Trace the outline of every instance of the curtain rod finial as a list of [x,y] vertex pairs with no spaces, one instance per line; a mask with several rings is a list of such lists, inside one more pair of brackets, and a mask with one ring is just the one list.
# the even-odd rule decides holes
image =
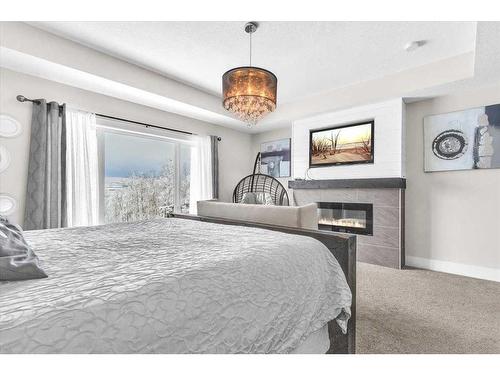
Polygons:
[[34,100],[24,97],[26,96],[21,95],[17,95],[16,98],[19,102],[31,102],[35,104],[41,104],[41,101],[39,100]]

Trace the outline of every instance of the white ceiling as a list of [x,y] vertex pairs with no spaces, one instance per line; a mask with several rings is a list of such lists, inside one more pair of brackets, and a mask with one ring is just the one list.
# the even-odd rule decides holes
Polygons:
[[[278,104],[296,101],[349,85],[382,77],[475,50],[476,23],[472,22],[261,22],[259,29],[253,36],[253,64],[274,71],[278,78]],[[243,30],[244,22],[37,22],[32,25],[167,76],[216,95],[221,94],[221,76],[227,69],[248,64],[248,36]],[[409,54],[402,48],[406,43],[415,40],[426,40],[426,45]]]

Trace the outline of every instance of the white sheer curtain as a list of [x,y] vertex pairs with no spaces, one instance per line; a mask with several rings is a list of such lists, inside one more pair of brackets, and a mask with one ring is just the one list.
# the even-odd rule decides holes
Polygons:
[[97,225],[99,222],[99,213],[98,160],[97,147],[96,118],[95,114],[68,108],[66,112],[66,187],[67,209],[67,224],[69,227],[74,226],[82,226]]
[[212,186],[212,163],[211,140],[211,136],[193,136],[193,145],[191,155],[190,191],[190,214],[197,214],[197,201],[201,200],[212,199],[213,195]]

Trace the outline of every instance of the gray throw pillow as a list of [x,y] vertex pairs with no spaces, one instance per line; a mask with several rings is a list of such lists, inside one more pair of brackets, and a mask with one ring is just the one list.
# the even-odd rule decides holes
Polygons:
[[274,205],[273,199],[271,194],[266,192],[258,192],[260,193],[256,193],[256,204],[265,205]]
[[48,276],[40,267],[38,258],[26,241],[23,236],[21,228],[12,224],[5,218],[0,215],[0,281],[11,281],[44,278]]
[[245,192],[242,198],[241,203],[246,204],[256,204],[256,194],[252,192],[247,192],[246,194]]

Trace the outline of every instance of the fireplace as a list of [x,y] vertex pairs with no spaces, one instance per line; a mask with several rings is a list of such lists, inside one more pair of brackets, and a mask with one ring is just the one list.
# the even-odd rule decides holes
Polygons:
[[[293,199],[296,205],[317,204],[321,209],[318,213],[318,218],[322,218],[319,228],[333,232],[340,231],[344,232],[348,229],[356,236],[357,260],[363,262],[385,266],[399,269],[404,266],[405,257],[404,248],[405,228],[404,211],[406,180],[402,178],[375,178],[371,179],[304,180],[295,180],[289,181],[289,188],[293,189]],[[331,208],[333,202],[339,202],[333,205],[336,209],[335,218],[348,218],[354,216],[357,228],[333,227],[339,223],[333,223],[333,213],[323,212],[322,208]],[[341,211],[352,209],[368,209],[364,216],[355,216],[350,212]],[[342,224],[348,224],[343,220]],[[368,203],[372,205],[364,205]]]
[[368,235],[373,235],[373,204],[357,203],[327,202],[317,202],[318,208],[318,228],[321,230],[327,230],[339,232]]

